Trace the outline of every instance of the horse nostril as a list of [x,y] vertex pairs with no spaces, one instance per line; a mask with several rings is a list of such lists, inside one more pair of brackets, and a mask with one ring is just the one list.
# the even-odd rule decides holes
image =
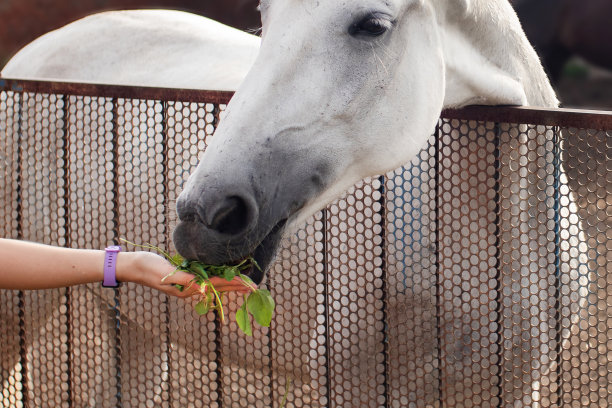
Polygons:
[[176,203],[176,210],[179,220],[185,222],[193,222],[199,220],[199,216],[197,212],[194,207],[190,206],[186,200],[181,197],[180,196]]
[[221,233],[234,235],[244,230],[250,223],[248,206],[242,198],[237,196],[231,196],[226,198],[211,209],[213,211],[207,211],[208,216],[206,220],[208,228],[215,230]]

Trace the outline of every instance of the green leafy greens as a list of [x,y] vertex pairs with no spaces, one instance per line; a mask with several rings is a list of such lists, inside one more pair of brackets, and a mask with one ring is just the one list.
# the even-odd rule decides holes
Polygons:
[[[251,315],[260,326],[269,327],[275,307],[275,303],[269,291],[264,289],[257,289],[251,279],[242,273],[251,268],[260,268],[252,257],[247,258],[235,265],[211,265],[196,261],[185,260],[179,253],[172,255],[158,247],[149,244],[143,245],[135,244],[126,240],[122,239],[125,243],[142,248],[154,250],[165,257],[176,269],[164,278],[164,280],[179,270],[195,275],[190,285],[198,285],[202,298],[195,304],[194,311],[201,316],[215,310],[223,323],[225,319],[225,314],[223,308],[223,293],[218,292],[210,280],[214,276],[231,281],[236,277],[240,278],[250,291],[248,295],[244,295],[244,301],[241,307],[237,310],[235,315],[238,326],[247,336],[252,336]],[[186,289],[181,285],[174,285],[181,290]]]

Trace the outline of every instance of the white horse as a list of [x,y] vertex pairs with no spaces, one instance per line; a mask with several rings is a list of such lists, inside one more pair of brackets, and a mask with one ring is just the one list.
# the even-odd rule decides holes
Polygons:
[[[186,256],[210,262],[228,262],[253,253],[264,269],[272,261],[281,237],[362,178],[392,170],[410,161],[430,136],[442,109],[476,103],[526,105],[556,107],[558,102],[535,52],[527,41],[514,12],[506,0],[355,0],[350,2],[303,0],[262,0],[261,5],[263,33],[259,56],[259,39],[199,17],[166,10],[104,13],[75,22],[32,43],[7,64],[1,75],[14,78],[48,79],[148,86],[238,90],[198,168],[189,179],[177,205],[181,222],[173,234],[177,249]],[[368,339],[358,349],[369,350]],[[404,305],[412,305],[412,299],[403,299]],[[431,304],[413,306],[430,308]]]

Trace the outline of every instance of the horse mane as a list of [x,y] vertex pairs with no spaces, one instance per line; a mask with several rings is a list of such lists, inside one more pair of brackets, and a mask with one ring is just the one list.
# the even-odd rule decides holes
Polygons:
[[528,106],[558,107],[559,102],[542,65],[539,57],[527,38],[516,13],[508,0],[448,0],[449,7],[446,11],[446,21],[450,24],[457,24],[460,30],[488,61],[495,65],[523,86]]

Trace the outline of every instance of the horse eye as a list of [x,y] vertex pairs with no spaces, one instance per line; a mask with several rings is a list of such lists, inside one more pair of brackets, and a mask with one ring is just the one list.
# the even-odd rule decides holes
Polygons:
[[375,37],[379,36],[383,34],[390,28],[391,24],[389,20],[378,17],[369,16],[354,24],[349,28],[349,34],[353,36],[363,35]]

